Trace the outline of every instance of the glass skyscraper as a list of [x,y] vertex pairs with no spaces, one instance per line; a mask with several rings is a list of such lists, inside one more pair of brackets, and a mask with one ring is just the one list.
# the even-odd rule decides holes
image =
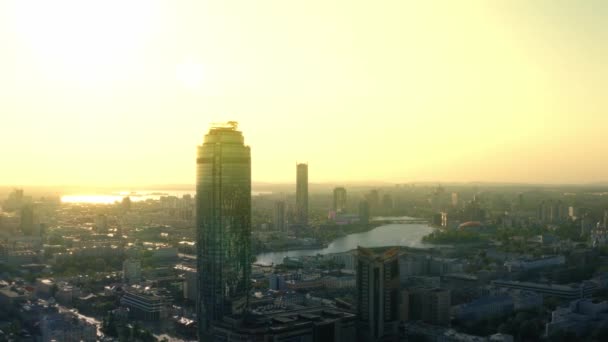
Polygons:
[[301,163],[297,165],[296,195],[296,219],[298,224],[303,225],[308,225],[308,165]]
[[198,146],[197,161],[197,193],[196,204],[197,258],[199,293],[197,305],[199,339],[205,340],[213,323],[221,320],[228,315],[237,315],[247,310],[251,268],[250,244],[251,224],[251,165],[250,148],[244,144],[244,138],[235,121],[219,125],[214,125],[205,136],[203,144]]

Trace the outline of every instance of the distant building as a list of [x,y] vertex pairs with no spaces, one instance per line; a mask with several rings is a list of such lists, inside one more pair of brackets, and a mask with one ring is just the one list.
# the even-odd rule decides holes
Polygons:
[[197,300],[198,294],[198,277],[197,273],[195,269],[189,269],[185,269],[184,278],[183,292],[184,298],[194,302]]
[[107,233],[108,231],[108,219],[106,215],[104,214],[100,214],[96,216],[95,221],[95,229],[97,233]]
[[133,258],[128,258],[123,263],[123,282],[130,284],[140,283],[141,279],[141,261]]
[[273,221],[274,225],[274,229],[280,231],[285,231],[286,229],[286,211],[285,202],[283,201],[277,201],[276,203],[275,201]]
[[457,207],[458,205],[459,197],[457,192],[453,192],[451,195],[451,201],[452,207]]
[[514,302],[510,295],[503,294],[503,295],[486,296],[476,299],[471,302],[458,306],[456,310],[456,315],[457,319],[466,324],[475,322],[490,318],[498,318],[510,314],[514,309]]
[[600,286],[592,281],[585,281],[581,283],[564,285],[526,282],[503,280],[495,280],[491,282],[495,287],[520,290],[535,292],[539,294],[550,296],[562,299],[567,299],[572,300],[590,297],[595,290]]
[[177,260],[178,258],[178,249],[175,247],[160,247],[153,250],[152,256],[156,261],[161,262],[166,262],[171,263]]
[[448,228],[449,225],[448,214],[447,212],[441,212],[441,227]]
[[19,292],[15,290],[13,290],[8,287],[3,287],[5,288],[0,288],[0,304],[3,308],[7,308],[13,305],[21,302],[25,302],[27,300],[27,296],[23,292]]
[[266,311],[253,311],[248,320],[226,319],[213,326],[213,341],[237,342],[244,341],[291,341],[324,342],[328,341],[341,342],[354,342],[357,338],[355,326],[356,316],[349,312],[326,306],[300,306],[296,305],[291,308]]
[[380,205],[380,199],[378,190],[374,189],[369,192],[366,196],[365,200],[366,200],[369,206],[369,210],[372,214],[376,215]]
[[585,334],[598,328],[604,326],[608,323],[608,301],[597,301],[589,299],[581,299],[573,301],[566,307],[559,307],[552,312],[550,322],[546,323],[545,328],[545,332],[547,336],[567,332],[571,332],[578,336]]
[[38,278],[37,280],[36,278],[35,292],[38,297],[46,299],[52,297],[54,294],[55,289],[57,288],[55,282],[51,279],[44,279]]
[[368,224],[370,220],[370,207],[368,202],[366,201],[362,201],[359,205],[359,222],[363,224]]
[[321,279],[325,287],[329,289],[337,289],[356,288],[356,277],[351,275],[343,275],[341,276],[326,276]]
[[284,275],[272,273],[268,277],[269,285],[269,289],[273,290],[282,291],[286,289],[287,287],[286,280]]
[[394,204],[392,196],[389,194],[384,194],[383,198],[382,199],[382,209],[383,209],[385,213],[390,213],[393,209],[394,208]]
[[529,270],[555,266],[564,265],[566,261],[564,255],[558,255],[554,256],[543,257],[536,259],[522,259],[506,261],[504,265],[510,272],[515,271],[525,271]]
[[423,292],[422,299],[422,320],[427,323],[435,325],[449,326],[450,320],[451,296],[450,291],[446,289],[435,288]]
[[78,287],[71,285],[67,283],[59,283],[57,287],[57,291],[55,292],[54,296],[57,302],[64,305],[71,305],[76,298],[80,297],[82,293]]
[[25,236],[30,236],[39,235],[39,231],[36,226],[35,222],[34,213],[34,207],[30,203],[26,205],[22,206],[20,219],[21,221],[20,225],[21,231]]
[[346,270],[354,271],[356,266],[356,255],[350,251],[347,252],[326,254],[322,255],[323,260],[332,260],[337,263],[342,265],[342,268]]
[[341,187],[338,187],[333,190],[333,210],[337,213],[341,213],[345,211],[346,210],[347,198],[347,192],[345,188]]
[[127,196],[122,199],[121,206],[124,212],[125,211],[130,211],[131,209],[131,200],[129,196]]
[[[405,336],[405,341],[421,341],[444,342],[487,342],[488,340],[486,337],[471,335],[455,331],[455,330],[445,327],[433,325],[418,321],[416,322],[406,322],[403,327],[403,329]],[[512,342],[512,338],[511,340],[497,340],[503,342]]]
[[55,313],[57,314],[44,315],[40,322],[40,328],[42,336],[42,342],[51,342],[55,341],[70,342],[93,342],[97,341],[97,327],[93,324],[79,318],[73,314],[69,313]]
[[570,218],[571,219],[576,219],[576,215],[577,216],[575,208],[573,206],[569,206],[568,209],[568,215]]
[[297,172],[296,187],[296,219],[298,224],[304,225],[308,225],[308,164],[301,163],[296,165]]
[[126,290],[120,301],[121,305],[129,308],[131,317],[137,319],[148,321],[156,321],[164,319],[167,317],[168,301],[165,297],[148,290],[130,288]]
[[390,339],[397,336],[397,328],[400,317],[400,294],[399,269],[398,248],[393,248],[381,253],[375,253],[369,249],[358,246],[357,253],[357,268],[356,272],[357,282],[357,310],[359,321],[359,338],[363,341],[378,341],[386,338]]

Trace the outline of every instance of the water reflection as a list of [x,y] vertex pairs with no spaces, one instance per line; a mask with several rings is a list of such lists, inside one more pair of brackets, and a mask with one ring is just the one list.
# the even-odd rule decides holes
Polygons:
[[422,237],[432,232],[433,228],[426,224],[414,223],[399,223],[397,224],[389,224],[381,226],[367,232],[352,234],[337,239],[331,243],[326,248],[320,249],[277,252],[264,253],[257,255],[257,262],[264,264],[277,263],[282,263],[283,258],[287,256],[291,257],[308,256],[319,254],[339,253],[348,251],[357,248],[357,246],[372,247],[395,246],[403,246],[421,248],[428,248],[432,246],[422,243]]

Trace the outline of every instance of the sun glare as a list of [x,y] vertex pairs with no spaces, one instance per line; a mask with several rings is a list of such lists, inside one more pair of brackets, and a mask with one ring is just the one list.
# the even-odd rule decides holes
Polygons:
[[193,89],[199,88],[201,84],[203,77],[203,68],[201,64],[193,62],[192,60],[187,60],[176,67],[176,77],[185,87]]
[[61,197],[61,203],[70,203],[77,204],[81,203],[96,204],[112,204],[116,202],[120,202],[123,198],[123,196],[107,195],[65,195]]
[[146,1],[103,1],[97,2],[61,0],[57,1],[16,1],[13,9],[14,30],[23,37],[23,42],[31,51],[36,61],[42,65],[41,69],[54,78],[92,82],[101,82],[106,79],[118,77],[133,68],[137,63],[134,52],[144,43],[152,30],[156,8]]

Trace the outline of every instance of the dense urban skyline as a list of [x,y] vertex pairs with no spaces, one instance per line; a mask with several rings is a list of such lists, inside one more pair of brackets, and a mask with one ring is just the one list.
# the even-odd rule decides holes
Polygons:
[[195,178],[191,158],[199,137],[213,121],[238,120],[255,150],[252,175],[254,181],[291,182],[293,162],[310,162],[310,182],[347,181],[495,181],[541,183],[578,183],[606,181],[608,145],[599,138],[608,122],[602,90],[606,88],[606,3],[602,1],[424,1],[344,4],[313,1],[297,4],[269,0],[246,4],[190,2],[106,2],[86,5],[66,0],[33,5],[27,1],[3,1],[0,5],[0,38],[4,47],[0,59],[0,143],[3,147],[2,183],[8,185],[98,185],[191,184]]

